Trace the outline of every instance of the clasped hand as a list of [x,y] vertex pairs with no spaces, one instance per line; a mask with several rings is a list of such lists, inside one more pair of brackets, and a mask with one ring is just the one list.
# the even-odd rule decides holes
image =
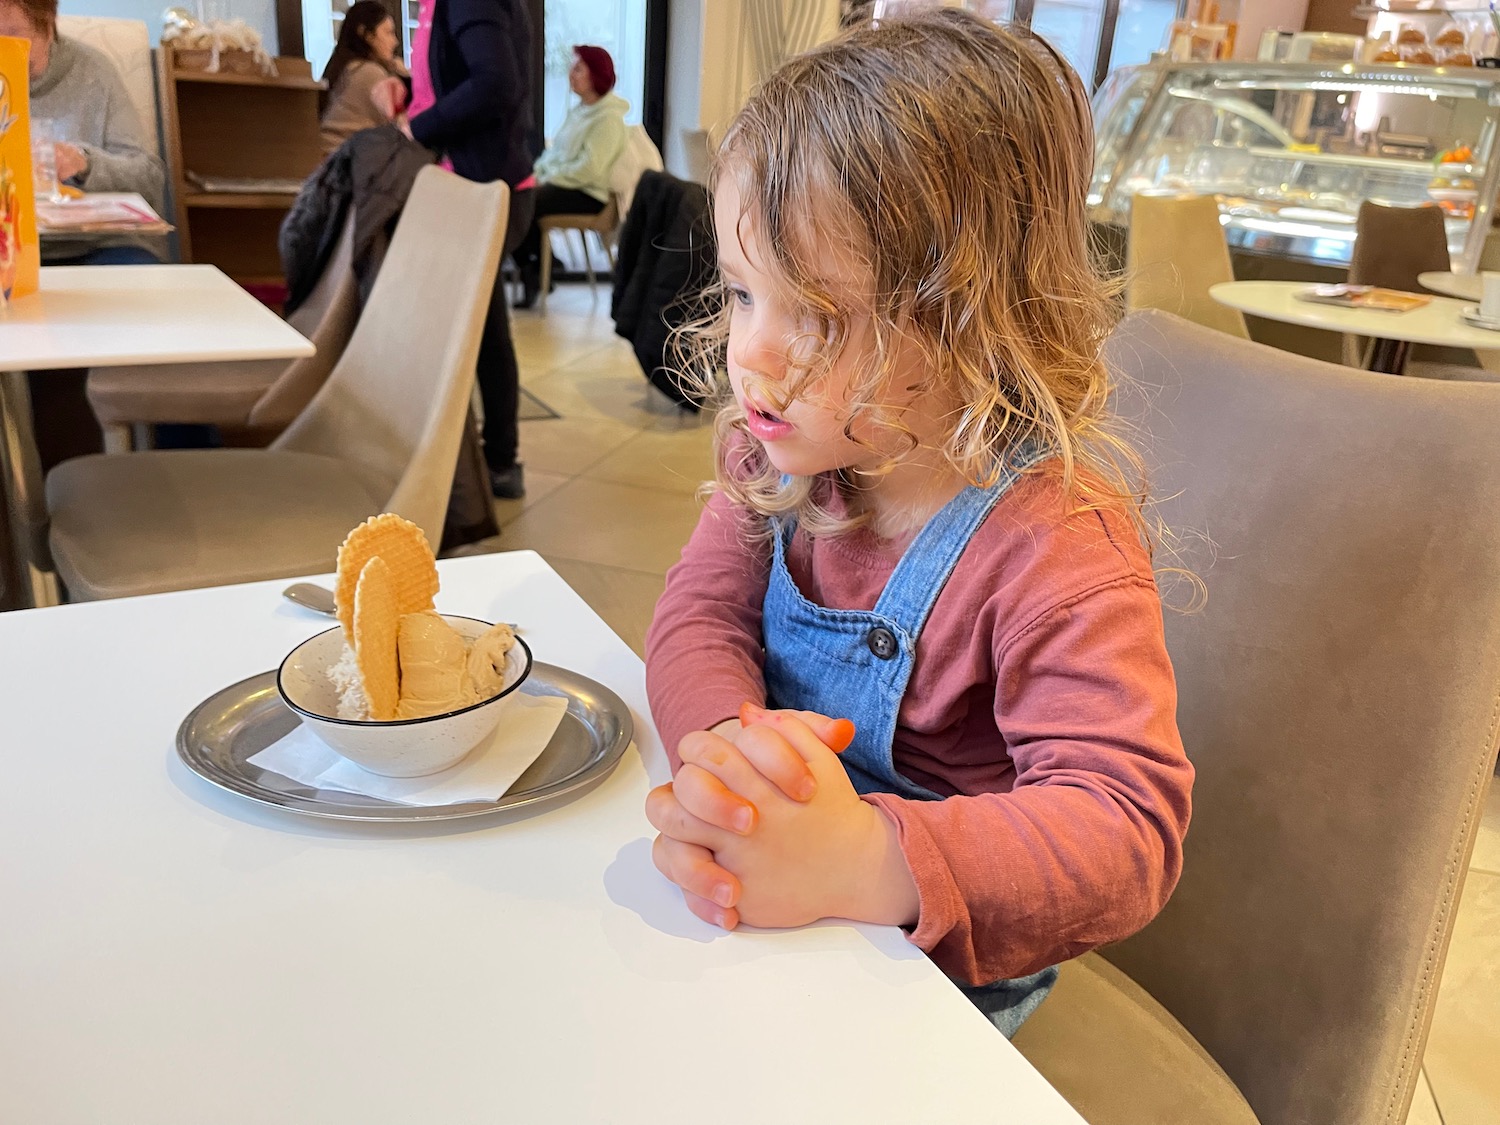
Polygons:
[[683,764],[674,781],[650,792],[645,811],[657,832],[652,858],[660,871],[682,888],[689,908],[701,918],[730,930],[740,922],[765,927],[798,926],[830,915],[903,925],[916,917],[916,891],[897,844],[894,824],[879,810],[859,798],[836,756],[854,737],[853,723],[807,712],[769,711],[745,704],[739,721],[685,736],[678,749]]

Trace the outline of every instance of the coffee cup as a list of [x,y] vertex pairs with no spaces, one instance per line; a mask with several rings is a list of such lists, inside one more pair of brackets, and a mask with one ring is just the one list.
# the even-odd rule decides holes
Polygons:
[[1486,271],[1482,275],[1482,294],[1480,308],[1480,315],[1487,320],[1494,321],[1500,321],[1500,272]]

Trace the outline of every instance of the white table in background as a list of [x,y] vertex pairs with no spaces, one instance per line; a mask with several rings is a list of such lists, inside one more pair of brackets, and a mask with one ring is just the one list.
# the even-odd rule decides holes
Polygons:
[[45,599],[45,586],[35,568],[31,549],[45,508],[25,372],[145,364],[296,358],[313,354],[313,345],[215,267],[204,265],[43,267],[39,293],[12,301],[0,314],[0,462],[18,566],[15,580],[32,604]]
[[1418,343],[1477,349],[1500,348],[1500,333],[1468,326],[1459,315],[1468,302],[1435,296],[1428,305],[1410,311],[1396,312],[1350,308],[1301,300],[1297,295],[1311,287],[1306,281],[1234,281],[1211,286],[1210,294],[1216,301],[1255,316],[1336,332],[1375,338],[1369,369],[1399,374],[1411,344]]
[[896,928],[833,922],[794,931],[724,933],[696,920],[651,863],[644,795],[669,772],[645,704],[643,664],[535,553],[520,552],[443,561],[440,610],[521,623],[538,660],[570,668],[612,687],[633,710],[637,747],[593,790],[507,818],[423,826],[343,824],[298,817],[213,789],[177,761],[173,737],[184,714],[221,687],[274,667],[291,647],[330,624],[280,599],[276,582],[0,614],[0,715],[4,715],[5,783],[0,789],[0,966],[0,1119],[35,1125],[69,1122],[320,1125],[544,1123],[991,1123],[1083,1125],[1079,1116]]
[[1450,271],[1431,271],[1418,274],[1418,281],[1424,287],[1437,293],[1464,301],[1467,304],[1478,304],[1482,297],[1483,280],[1479,274],[1461,274]]

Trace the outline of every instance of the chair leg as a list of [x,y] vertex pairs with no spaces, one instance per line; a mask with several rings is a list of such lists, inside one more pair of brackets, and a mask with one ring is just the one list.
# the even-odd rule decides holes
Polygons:
[[585,271],[589,284],[592,297],[597,297],[597,285],[590,255],[586,231],[578,230],[578,237]]
[[[594,236],[604,257],[612,272],[615,264],[609,241],[605,233],[598,230],[593,230]],[[594,275],[592,270],[590,276],[592,281]],[[587,243],[587,235],[584,242]]]
[[543,230],[541,238],[540,285],[538,301],[539,311],[545,312],[547,298],[551,285],[551,279],[553,260],[550,230]]
[[1341,338],[1342,344],[1342,361],[1345,366],[1358,367],[1363,366],[1362,362],[1361,349],[1362,338],[1347,334],[1343,334]]
[[131,424],[111,423],[101,427],[103,435],[104,452],[110,454],[131,452],[134,448],[133,431]]

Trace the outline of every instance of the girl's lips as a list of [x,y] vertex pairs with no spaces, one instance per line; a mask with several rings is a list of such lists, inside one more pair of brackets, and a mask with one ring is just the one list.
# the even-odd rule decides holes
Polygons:
[[747,426],[753,436],[762,441],[775,441],[790,435],[794,429],[792,424],[774,415],[758,409],[752,403],[746,403],[745,408]]

